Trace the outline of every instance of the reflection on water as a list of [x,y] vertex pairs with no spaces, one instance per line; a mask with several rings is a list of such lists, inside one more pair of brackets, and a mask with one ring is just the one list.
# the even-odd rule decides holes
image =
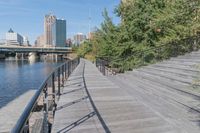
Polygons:
[[22,94],[31,89],[37,89],[53,69],[61,63],[45,62],[38,61],[36,62],[31,62],[27,60],[21,60],[15,61],[17,60],[0,60],[0,108],[4,106],[11,101]]

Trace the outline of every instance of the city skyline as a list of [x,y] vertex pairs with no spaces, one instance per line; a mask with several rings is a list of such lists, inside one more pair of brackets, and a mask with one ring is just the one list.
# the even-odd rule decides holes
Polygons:
[[[111,0],[108,2],[99,0],[95,1],[89,0],[84,0],[84,5],[82,0],[76,0],[78,1],[71,0],[67,1],[61,0],[58,2],[51,0],[52,1],[43,0],[45,1],[33,0],[29,1],[21,0],[7,0],[9,1],[2,0],[0,3],[0,12],[1,10],[0,16],[4,18],[0,23],[0,39],[4,39],[6,35],[4,35],[8,28],[12,28],[16,31],[24,35],[28,36],[31,44],[33,45],[37,37],[42,34],[44,30],[43,25],[43,19],[45,14],[51,13],[55,14],[58,18],[67,20],[67,38],[72,38],[76,34],[80,32],[87,35],[89,31],[89,27],[91,27],[91,31],[95,27],[99,27],[103,20],[102,13],[105,7],[108,11],[110,16],[112,17],[115,24],[119,23],[120,19],[116,17],[113,12],[115,7],[119,4],[120,0]],[[46,2],[46,6],[40,6],[45,4]]]
[[66,45],[66,20],[64,19],[58,19],[55,14],[49,13],[51,14],[46,14],[44,18],[44,33],[42,35],[38,36],[35,42],[36,47],[37,46],[44,47],[52,47],[52,46],[56,47],[60,46],[61,47],[65,47]]

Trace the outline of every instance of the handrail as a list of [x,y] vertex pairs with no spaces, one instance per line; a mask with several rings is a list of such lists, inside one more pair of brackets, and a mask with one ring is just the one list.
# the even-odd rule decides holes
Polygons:
[[[30,132],[30,129],[29,120],[32,114],[32,113],[37,112],[37,111],[39,107],[38,103],[42,100],[42,108],[38,110],[43,113],[43,121],[41,126],[43,127],[42,129],[44,133],[49,132],[49,120],[48,116],[51,114],[49,114],[50,110],[54,114],[56,107],[56,100],[55,98],[60,96],[60,89],[64,84],[64,80],[67,79],[72,72],[76,67],[79,64],[80,60],[81,59],[77,58],[73,60],[71,60],[66,62],[54,69],[54,71],[49,74],[49,75],[43,82],[28,104],[20,117],[14,127],[11,132],[14,133],[26,133]],[[51,109],[49,106],[49,98],[53,104],[53,106]],[[55,87],[55,84],[57,84],[57,87]],[[53,93],[49,95],[49,92]],[[56,90],[57,88],[57,92],[56,94]],[[40,98],[42,97],[43,99]]]

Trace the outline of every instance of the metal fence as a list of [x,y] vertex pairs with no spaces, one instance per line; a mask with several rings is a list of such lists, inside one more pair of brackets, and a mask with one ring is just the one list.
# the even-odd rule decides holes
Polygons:
[[116,71],[112,68],[109,67],[109,62],[105,60],[97,58],[96,61],[96,66],[99,70],[104,76],[113,75],[114,75],[118,72]]
[[64,85],[64,83],[69,76],[79,63],[81,59],[77,58],[76,59],[68,61],[55,69],[42,84],[33,97],[27,106],[14,127],[11,132],[14,133],[28,133],[32,132],[33,133],[35,132],[40,133],[38,132],[45,133],[49,133],[51,129],[51,125],[53,121],[53,119],[57,104],[56,104],[61,94],[61,89]]

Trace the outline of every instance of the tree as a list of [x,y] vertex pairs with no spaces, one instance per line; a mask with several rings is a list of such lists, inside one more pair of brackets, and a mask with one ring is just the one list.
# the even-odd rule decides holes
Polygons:
[[[102,23],[100,28],[95,31],[95,36],[91,43],[89,52],[93,53],[96,57],[101,58],[108,61],[110,66],[119,68],[121,71],[128,70],[141,65],[155,62],[158,59],[165,59],[175,55],[172,53],[178,49],[179,49],[181,54],[186,52],[190,49],[193,42],[193,37],[199,33],[200,29],[200,19],[199,15],[200,11],[200,0],[128,0],[128,2],[126,3],[121,2],[119,6],[114,10],[117,16],[121,17],[121,23],[118,25],[114,25],[106,10],[103,11],[104,22]],[[158,47],[162,47],[162,51],[157,49]],[[190,42],[186,41],[189,40]]]

